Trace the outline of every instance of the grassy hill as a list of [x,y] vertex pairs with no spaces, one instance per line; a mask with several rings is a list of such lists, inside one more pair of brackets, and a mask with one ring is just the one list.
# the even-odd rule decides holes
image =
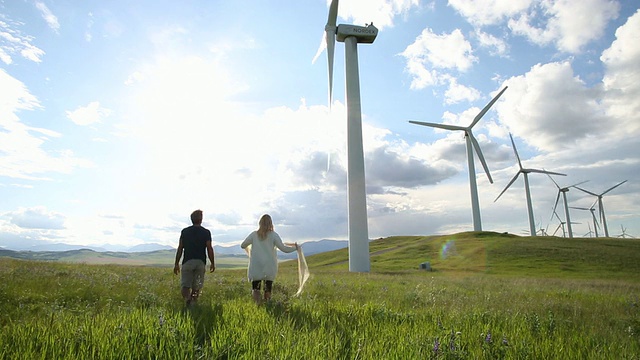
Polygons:
[[[516,235],[490,232],[466,232],[444,236],[398,236],[383,238],[370,242],[371,273],[397,273],[420,272],[418,264],[429,261],[432,268],[432,273],[463,274],[479,273],[499,275],[538,277],[625,279],[640,281],[640,239],[606,238],[521,237]],[[324,271],[348,272],[348,249],[341,249],[306,257],[309,267]],[[296,266],[294,261],[281,266]]]
[[[634,239],[527,237],[488,232],[471,232],[444,236],[397,236],[371,241],[371,273],[349,273],[347,248],[306,257],[312,275],[300,296],[294,296],[299,287],[296,260],[282,262],[271,301],[257,307],[252,301],[245,268],[223,268],[205,276],[204,292],[196,307],[186,308],[180,296],[179,278],[162,266],[78,265],[77,259],[102,255],[84,251],[68,253],[65,261],[26,261],[0,257],[0,290],[0,345],[0,359],[63,358],[119,359],[124,358],[184,359],[189,358],[226,359],[258,358],[337,359],[640,359],[640,241]],[[419,270],[419,263],[429,261],[434,271]],[[149,260],[153,255],[138,254]]]

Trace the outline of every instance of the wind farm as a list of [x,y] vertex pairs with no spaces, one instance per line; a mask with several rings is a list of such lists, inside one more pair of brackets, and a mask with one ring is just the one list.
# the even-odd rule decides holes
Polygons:
[[520,174],[522,174],[524,180],[525,192],[527,203],[527,207],[529,219],[530,231],[531,236],[536,236],[536,230],[534,220],[534,216],[529,184],[528,175],[530,173],[539,173],[543,174],[552,175],[566,176],[566,174],[537,169],[523,168],[515,143],[511,134],[509,134],[513,148],[517,161],[519,169],[515,176],[511,180],[505,187],[504,189],[498,196],[494,201],[497,201],[512,184],[516,181]]
[[[270,212],[284,241],[352,240],[354,271],[367,270],[368,241],[397,234],[451,234],[468,231],[493,231],[532,235],[544,228],[549,236],[558,225],[553,202],[567,232],[576,238],[590,230],[599,237],[618,235],[621,223],[633,237],[640,233],[640,163],[635,139],[640,133],[636,100],[639,59],[634,35],[640,31],[638,4],[617,1],[573,2],[562,8],[555,2],[520,3],[509,10],[500,6],[489,10],[478,2],[383,2],[380,7],[348,0],[243,4],[234,2],[219,6],[200,0],[185,5],[140,3],[67,3],[21,2],[3,7],[0,43],[0,89],[5,98],[0,114],[0,248],[36,248],[58,242],[109,249],[148,244],[175,246],[175,229],[184,226],[184,215],[201,207],[218,244],[231,246],[246,237],[262,214]],[[550,181],[526,169],[556,172],[550,176],[562,185],[590,181],[561,195]],[[595,200],[597,227],[587,210]],[[569,18],[572,26],[554,27]],[[310,61],[315,53],[322,53],[321,61]]]

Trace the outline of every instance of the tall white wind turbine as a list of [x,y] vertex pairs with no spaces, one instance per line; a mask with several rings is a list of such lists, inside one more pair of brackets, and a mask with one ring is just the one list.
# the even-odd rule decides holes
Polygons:
[[518,154],[516,146],[511,133],[509,133],[514,152],[518,163],[519,169],[515,175],[503,190],[494,201],[494,202],[498,200],[501,196],[516,180],[520,174],[523,174],[527,204],[529,220],[530,230],[531,237],[536,235],[536,230],[534,220],[534,216],[530,192],[528,177],[528,173],[537,173],[558,175],[563,176],[567,176],[564,174],[543,170],[526,168],[523,168],[520,158]]
[[599,194],[594,193],[581,188],[576,186],[576,188],[584,192],[597,197],[599,211],[601,222],[603,226],[605,237],[609,237],[608,227],[607,226],[604,208],[602,197],[607,193],[628,181],[626,180],[621,182]]
[[477,188],[476,176],[473,153],[474,149],[479,159],[490,182],[493,183],[493,180],[491,176],[487,165],[479,145],[472,132],[472,129],[506,90],[507,86],[491,100],[473,120],[469,126],[465,127],[452,125],[415,121],[409,121],[410,123],[449,130],[457,130],[464,131],[465,135],[467,155],[469,175],[474,231],[482,231],[480,211]]
[[348,226],[349,248],[349,272],[370,272],[369,246],[364,163],[360,93],[357,43],[373,43],[378,33],[378,29],[372,23],[365,26],[347,25],[341,24],[336,26],[338,7],[338,0],[333,0],[330,5],[328,19],[325,28],[325,37],[328,59],[329,97],[329,106],[331,107],[332,97],[334,52],[336,39],[345,43],[345,72],[347,115],[347,163],[348,195]]
[[584,181],[576,184],[565,187],[560,187],[556,181],[549,175],[549,177],[555,185],[557,187],[558,191],[554,207],[554,214],[557,207],[561,194],[562,194],[563,201],[565,213],[565,220],[567,227],[567,231],[569,238],[573,238],[573,234],[571,225],[572,223],[570,219],[569,207],[567,198],[566,193],[570,190],[568,189],[584,183],[588,181]]

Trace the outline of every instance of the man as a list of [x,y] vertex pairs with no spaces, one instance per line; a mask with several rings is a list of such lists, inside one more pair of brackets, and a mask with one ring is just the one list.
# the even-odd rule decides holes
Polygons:
[[[214,272],[215,268],[214,254],[212,243],[211,232],[202,226],[203,214],[202,210],[195,210],[191,215],[191,220],[193,225],[183,229],[181,232],[175,260],[174,271],[176,275],[181,272],[181,293],[183,298],[188,306],[196,303],[204,282],[204,279],[207,254],[210,261],[210,272]],[[182,257],[182,272],[179,263]]]

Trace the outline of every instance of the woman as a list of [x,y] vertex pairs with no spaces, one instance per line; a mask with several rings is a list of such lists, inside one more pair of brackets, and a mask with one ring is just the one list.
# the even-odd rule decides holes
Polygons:
[[250,259],[248,267],[248,278],[252,285],[252,296],[254,301],[259,304],[261,300],[260,292],[261,290],[261,284],[264,280],[264,300],[269,300],[271,297],[272,286],[278,270],[276,247],[285,253],[289,253],[297,250],[298,244],[296,243],[292,246],[288,246],[283,243],[279,235],[274,230],[272,219],[267,213],[259,219],[259,229],[248,235],[241,245],[244,250],[251,244],[251,248],[249,254]]

